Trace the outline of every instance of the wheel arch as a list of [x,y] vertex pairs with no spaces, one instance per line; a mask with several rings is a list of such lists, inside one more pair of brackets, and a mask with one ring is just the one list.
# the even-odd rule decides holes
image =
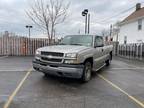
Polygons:
[[89,57],[85,59],[83,63],[84,65],[88,60],[91,64],[93,68],[93,57]]

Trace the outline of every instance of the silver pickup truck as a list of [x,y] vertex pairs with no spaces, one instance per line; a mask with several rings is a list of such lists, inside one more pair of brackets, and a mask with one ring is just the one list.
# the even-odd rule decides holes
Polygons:
[[111,60],[112,60],[112,52],[113,46],[111,45],[104,45],[103,39],[101,36],[93,35],[68,35],[63,38],[61,42],[57,45],[48,46],[40,48],[36,50],[35,58],[33,61],[33,68],[38,71],[41,72],[42,72],[46,75],[50,74],[63,77],[78,78],[85,82],[89,81],[91,79],[91,75],[92,71],[96,71],[100,69],[104,66],[106,65],[107,66],[109,65]]

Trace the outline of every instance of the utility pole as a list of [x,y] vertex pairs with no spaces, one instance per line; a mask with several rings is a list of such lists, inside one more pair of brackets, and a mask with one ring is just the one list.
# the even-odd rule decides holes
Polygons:
[[31,45],[30,40],[31,32],[31,28],[32,28],[34,27],[30,25],[26,25],[26,28],[28,28],[29,36],[28,47],[29,45],[29,54],[31,54]]
[[80,28],[78,31],[78,34],[81,34]]
[[90,14],[88,14],[88,35],[90,32]]
[[112,23],[110,26],[110,41],[112,41]]
[[110,39],[112,35],[112,23],[110,26]]

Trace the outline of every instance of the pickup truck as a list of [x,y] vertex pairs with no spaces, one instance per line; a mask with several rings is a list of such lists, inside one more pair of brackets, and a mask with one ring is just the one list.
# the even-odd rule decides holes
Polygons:
[[104,66],[106,65],[106,66],[110,65],[112,58],[112,52],[113,46],[111,45],[104,45],[103,37],[102,36],[92,35],[68,35],[63,38],[59,44],[50,46],[43,47],[36,50],[35,59],[34,57],[33,64],[33,68],[38,71],[44,73],[44,75],[54,75],[62,77],[76,78],[80,79],[85,82],[88,82],[91,78],[91,73],[100,69]]

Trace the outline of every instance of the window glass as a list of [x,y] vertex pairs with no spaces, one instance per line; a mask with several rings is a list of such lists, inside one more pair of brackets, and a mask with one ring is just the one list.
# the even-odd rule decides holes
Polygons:
[[139,19],[138,22],[138,30],[142,30],[142,19]]
[[66,45],[77,45],[88,46],[92,46],[93,38],[91,35],[71,35],[69,36],[65,36],[61,42],[59,43],[63,45],[63,44]]
[[103,38],[98,36],[95,38],[95,45],[98,47],[102,47],[103,45]]

